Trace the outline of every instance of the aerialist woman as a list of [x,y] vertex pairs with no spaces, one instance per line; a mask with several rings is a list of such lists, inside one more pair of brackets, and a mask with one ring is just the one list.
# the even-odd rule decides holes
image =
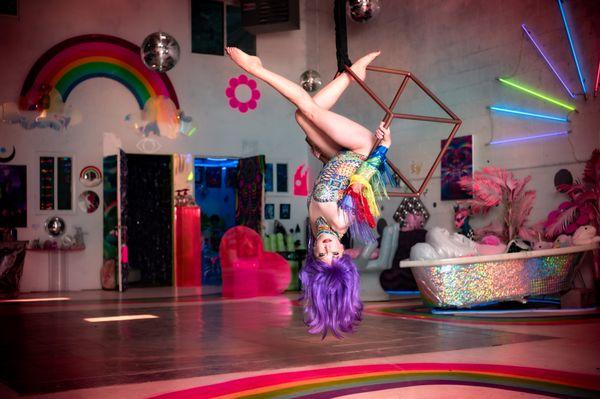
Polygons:
[[[359,295],[359,275],[351,257],[345,254],[340,240],[350,227],[353,237],[366,242],[373,240],[374,219],[379,213],[375,199],[385,195],[385,156],[391,143],[390,132],[382,123],[373,135],[367,128],[330,110],[353,79],[348,73],[342,73],[312,97],[299,85],[263,67],[259,57],[251,56],[236,48],[227,48],[227,53],[232,60],[245,71],[268,84],[296,106],[296,120],[305,133],[315,156],[326,162],[315,182],[309,201],[308,208],[312,235],[306,262],[300,273],[302,283],[306,320],[310,333],[326,335],[329,330],[338,338],[345,332],[351,332],[361,319],[362,305]],[[350,67],[359,79],[364,80],[367,67],[381,52],[373,52],[363,57]],[[371,154],[371,150],[379,140],[380,144]]]

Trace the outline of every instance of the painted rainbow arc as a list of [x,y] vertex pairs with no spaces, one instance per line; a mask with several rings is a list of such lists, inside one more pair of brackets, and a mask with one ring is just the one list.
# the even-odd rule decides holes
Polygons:
[[36,62],[30,70],[21,89],[20,108],[25,110],[34,109],[44,94],[42,87],[48,86],[57,90],[64,101],[78,84],[91,78],[102,77],[112,79],[122,84],[132,92],[141,110],[149,98],[155,96],[164,96],[171,99],[178,109],[179,105],[176,93],[170,80],[166,74],[153,71],[147,68],[143,63],[141,59],[139,46],[118,37],[98,34],[91,34],[73,37],[57,44],[45,52]]
[[592,398],[600,393],[600,383],[595,375],[527,367],[487,364],[449,363],[399,363],[397,364],[377,364],[328,368],[270,374],[238,379],[155,396],[153,399],[226,399],[262,399],[266,398],[275,399],[291,398],[300,399],[317,399],[334,398],[346,395],[419,385],[463,385],[487,387],[505,390],[541,394],[553,397]]

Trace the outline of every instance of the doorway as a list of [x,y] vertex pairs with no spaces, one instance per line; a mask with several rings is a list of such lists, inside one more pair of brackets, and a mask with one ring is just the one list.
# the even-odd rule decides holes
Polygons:
[[202,285],[221,285],[221,267],[219,257],[219,247],[221,238],[225,232],[236,224],[236,191],[239,160],[228,158],[214,158],[203,157],[194,159],[195,193],[195,199],[202,211],[201,229],[202,233]]
[[172,176],[172,157],[168,155],[154,155],[128,154],[120,150],[118,155],[104,157],[104,241],[102,283],[102,288],[124,290],[130,286],[141,287],[166,286],[172,285],[173,253],[172,228],[173,221]]
[[128,249],[129,274],[126,276],[129,286],[145,287],[150,286],[172,286],[173,255],[172,226],[173,222],[172,175],[172,155],[125,154],[122,159],[121,178],[121,186],[124,193],[121,198],[122,216],[121,224],[126,228],[122,233],[122,238]]
[[196,203],[202,208],[202,219],[201,226],[203,239],[202,262],[202,285],[221,285],[221,266],[219,256],[219,247],[223,234],[231,227],[241,225],[251,228],[261,234],[263,221],[263,210],[265,159],[264,155],[245,158],[227,158],[199,157],[194,160],[195,187],[194,191]]

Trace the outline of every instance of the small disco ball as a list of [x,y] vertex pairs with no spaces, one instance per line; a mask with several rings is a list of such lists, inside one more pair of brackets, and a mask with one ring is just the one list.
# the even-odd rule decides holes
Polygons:
[[159,72],[166,72],[175,66],[179,59],[180,53],[180,47],[174,37],[164,32],[154,32],[146,37],[143,42],[140,50],[143,62],[150,69]]
[[300,85],[308,92],[313,92],[319,90],[322,85],[322,80],[319,73],[313,70],[308,70],[301,74],[300,79]]
[[357,22],[363,23],[367,22],[378,15],[381,9],[380,0],[348,0],[347,15],[352,19]]

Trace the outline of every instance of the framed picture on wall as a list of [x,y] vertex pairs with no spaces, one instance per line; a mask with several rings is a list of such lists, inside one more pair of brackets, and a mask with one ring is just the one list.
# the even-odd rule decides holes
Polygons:
[[266,163],[265,168],[264,182],[265,186],[265,192],[272,192],[273,190],[273,164],[271,163]]
[[[458,183],[461,178],[473,175],[472,136],[455,137],[451,142],[441,161],[441,200],[459,200],[473,198],[470,194],[462,189]],[[447,141],[442,139],[441,143],[442,149]]]
[[270,203],[266,203],[265,206],[265,218],[266,220],[270,220],[274,219],[275,215],[275,208],[274,204]]
[[278,193],[288,193],[288,167],[287,163],[276,163],[276,185]]
[[290,219],[291,209],[291,205],[287,203],[281,203],[280,206],[279,218],[282,219]]
[[205,171],[205,176],[207,187],[212,188],[221,188],[222,184],[221,185],[222,175],[222,169],[219,165],[219,167],[207,167]]
[[38,165],[36,169],[37,179],[38,184],[35,193],[37,204],[36,206],[39,213],[59,212],[68,213],[72,213],[75,211],[74,200],[74,184],[75,180],[73,176],[74,166],[74,158],[71,154],[51,153],[40,153],[38,157]]
[[277,160],[271,160],[271,162],[265,164],[265,172],[264,176],[265,192],[271,195],[289,195],[290,191],[289,186],[289,172],[288,163]]
[[238,171],[237,167],[229,167],[226,169],[225,184],[226,187],[235,188],[237,187],[238,179]]

